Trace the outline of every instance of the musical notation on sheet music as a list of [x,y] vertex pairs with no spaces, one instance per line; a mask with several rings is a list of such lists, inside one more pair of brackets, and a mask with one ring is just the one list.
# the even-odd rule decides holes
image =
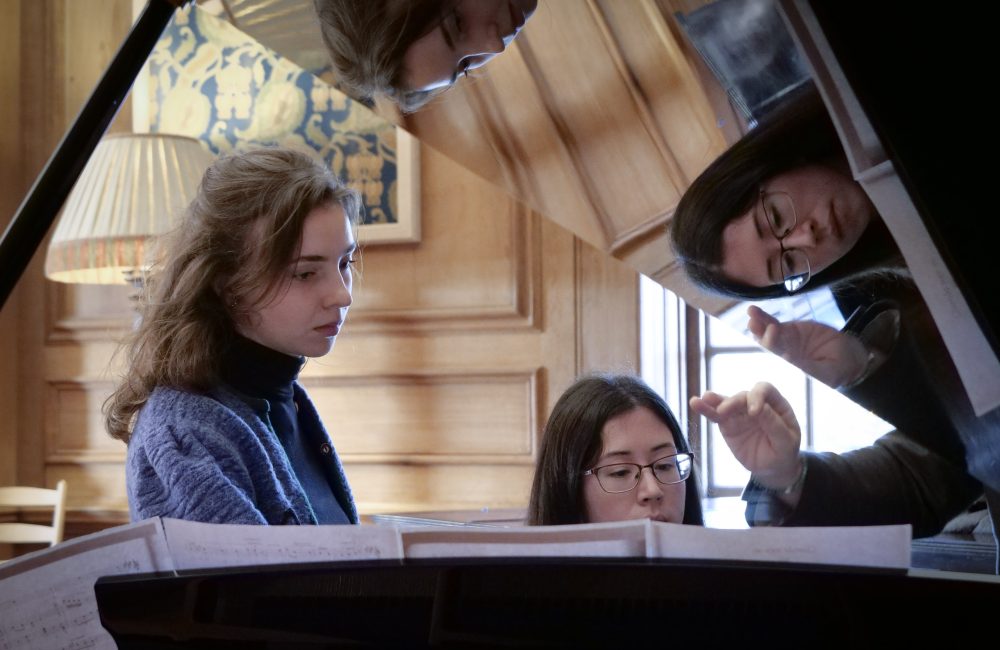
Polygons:
[[148,520],[63,543],[7,562],[0,569],[0,650],[26,650],[30,648],[47,648],[67,650],[114,650],[117,644],[101,624],[93,589],[96,581],[101,576],[173,570],[159,520]]

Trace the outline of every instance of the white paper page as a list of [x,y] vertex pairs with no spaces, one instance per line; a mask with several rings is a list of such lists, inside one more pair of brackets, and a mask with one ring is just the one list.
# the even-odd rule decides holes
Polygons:
[[908,525],[849,527],[762,527],[747,529],[718,529],[655,522],[651,524],[650,545],[646,552],[649,557],[799,563],[907,569],[910,564],[912,528]]
[[113,650],[117,647],[112,637],[101,625],[94,590],[95,581],[102,576],[173,570],[159,518],[155,518],[110,529],[64,542],[52,547],[0,564],[0,650],[14,650],[42,648]]
[[634,520],[626,522],[556,526],[525,526],[491,529],[467,529],[452,527],[402,529],[402,539],[405,558],[484,557],[645,557],[647,520]]
[[168,545],[178,570],[186,569],[355,560],[399,559],[403,557],[399,531],[395,527],[370,525],[273,526],[210,524],[165,518],[163,524]]

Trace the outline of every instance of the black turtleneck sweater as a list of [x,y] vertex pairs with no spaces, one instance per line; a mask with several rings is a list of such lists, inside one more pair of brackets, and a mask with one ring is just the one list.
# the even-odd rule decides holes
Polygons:
[[263,400],[267,403],[269,424],[277,436],[320,524],[350,524],[349,520],[334,494],[321,462],[319,451],[303,439],[298,422],[298,407],[294,399],[293,385],[304,363],[304,357],[289,356],[237,335],[223,361],[222,376],[224,381],[248,398]]

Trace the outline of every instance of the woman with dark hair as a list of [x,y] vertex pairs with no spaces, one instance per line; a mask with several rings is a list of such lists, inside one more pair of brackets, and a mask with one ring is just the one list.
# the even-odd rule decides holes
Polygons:
[[[763,346],[872,409],[899,428],[867,448],[844,454],[799,454],[797,424],[777,415],[784,400],[772,387],[755,389],[727,397],[709,393],[692,400],[692,410],[717,423],[737,457],[754,473],[744,496],[750,524],[817,525],[912,523],[917,535],[934,534],[986,489],[996,500],[998,450],[990,447],[987,426],[975,419],[949,356],[918,291],[908,277],[899,251],[863,188],[852,177],[836,131],[814,86],[808,85],[792,95],[708,167],[682,196],[671,224],[671,243],[691,279],[711,292],[744,299],[776,298],[811,287],[829,286],[848,322],[843,332],[812,321],[780,323],[755,306],[749,309],[749,329]],[[750,453],[781,448],[785,453]]]
[[544,430],[528,508],[528,523],[532,525],[553,525],[603,522],[647,518],[667,522],[703,525],[701,502],[691,451],[679,425],[662,398],[637,377],[628,375],[594,374],[579,379],[565,391],[555,405]]
[[748,299],[780,297],[809,286],[832,285],[876,271],[903,271],[905,267],[895,243],[860,184],[854,181],[835,129],[814,86],[807,85],[794,92],[743,137],[724,152],[692,183],[680,200],[671,221],[670,232],[673,249],[692,280],[711,292]]
[[314,0],[324,42],[330,54],[339,87],[355,98],[370,104],[378,97],[387,97],[405,112],[413,112],[452,86],[458,78],[483,65],[505,50],[516,37],[537,6],[537,0]]

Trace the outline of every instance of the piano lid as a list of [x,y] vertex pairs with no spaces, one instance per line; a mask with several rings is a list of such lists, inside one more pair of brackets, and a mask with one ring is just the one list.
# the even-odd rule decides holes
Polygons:
[[[527,205],[599,249],[627,263],[709,314],[717,315],[735,306],[734,301],[703,293],[686,278],[667,242],[666,228],[678,200],[693,178],[741,134],[740,118],[700,56],[688,42],[675,15],[709,4],[695,0],[587,0],[546,0],[509,50],[416,114],[405,116],[382,104],[376,111],[480,176],[498,184]],[[980,253],[985,237],[969,237],[965,231],[942,227],[940,204],[957,198],[955,173],[947,192],[914,194],[919,165],[894,165],[925,226],[914,233],[914,221],[894,214],[886,221],[898,240],[915,242],[904,253],[955,361],[978,416],[1000,404],[996,336],[996,292],[990,292]],[[309,70],[325,58],[311,0],[206,0],[197,4],[227,17],[238,28]],[[866,16],[866,12],[849,2],[837,17],[821,16],[843,40],[845,16]],[[873,115],[873,131],[884,143],[894,114],[889,110]],[[959,244],[978,247],[967,257],[950,249],[955,233],[966,234]],[[915,48],[928,33],[917,31],[905,43]],[[784,6],[810,12],[808,2],[784,2]],[[885,69],[869,76],[870,87],[885,76]],[[907,152],[887,145],[890,158]],[[874,91],[859,99],[874,105]]]
[[[908,72],[894,78],[888,74],[902,69],[886,64],[887,49],[894,65],[900,63],[895,57],[907,57],[906,65],[919,69],[923,59],[912,46],[927,51],[920,39],[931,36],[928,20],[938,21],[936,14],[918,12],[906,24],[907,37],[887,48],[883,39],[865,40],[866,35],[886,33],[878,28],[896,24],[896,16],[888,17],[878,11],[866,12],[868,28],[859,31],[850,11],[821,8],[816,10],[807,2],[780,0],[780,5],[801,51],[805,54],[838,131],[856,180],[866,189],[892,233],[950,352],[976,415],[982,416],[1000,406],[1000,366],[998,362],[997,291],[986,280],[993,275],[977,270],[988,257],[982,245],[986,237],[969,237],[969,229],[948,229],[949,223],[963,220],[963,214],[945,212],[966,202],[971,191],[954,162],[967,144],[952,136],[936,143],[934,136],[914,137],[932,130],[917,128],[908,133],[903,128],[957,116],[957,110],[940,111],[940,101],[926,101],[926,90],[914,91]],[[955,98],[945,99],[953,107]]]

